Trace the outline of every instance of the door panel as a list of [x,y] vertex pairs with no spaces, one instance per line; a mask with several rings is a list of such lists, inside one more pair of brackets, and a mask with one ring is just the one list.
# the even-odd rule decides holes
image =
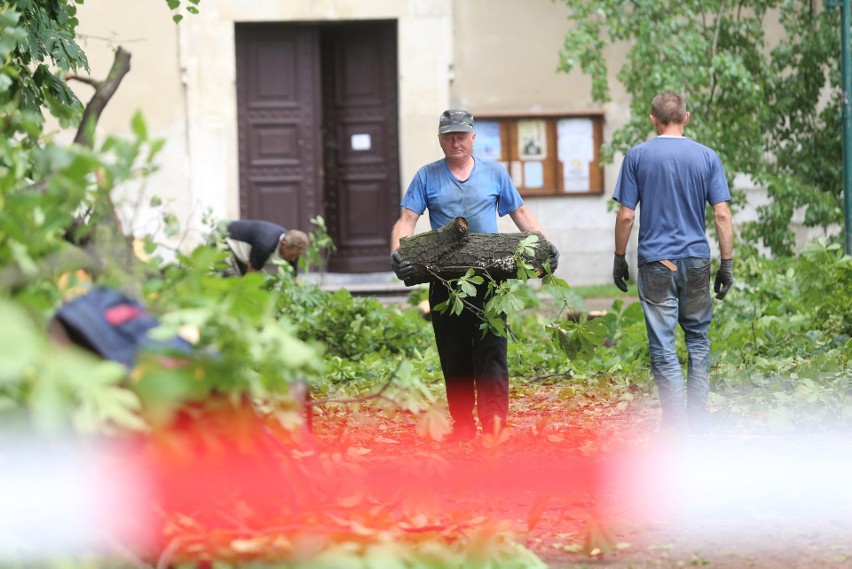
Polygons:
[[324,190],[324,206],[330,234],[339,248],[329,263],[330,270],[345,272],[387,271],[391,228],[398,215],[399,193],[397,115],[396,29],[395,22],[365,22],[326,26],[322,31],[324,123],[323,127],[324,145],[327,151]]
[[310,218],[320,213],[319,186],[320,175],[319,118],[319,29],[315,26],[285,26],[273,24],[237,24],[236,29],[240,199],[240,216],[245,219],[266,219],[290,228],[310,229]]
[[328,270],[344,272],[387,271],[391,228],[399,213],[399,192],[397,110],[396,25],[395,21],[316,24],[236,24],[240,215],[244,218],[266,219],[290,228],[311,229],[310,218],[322,214],[337,248],[330,259]]

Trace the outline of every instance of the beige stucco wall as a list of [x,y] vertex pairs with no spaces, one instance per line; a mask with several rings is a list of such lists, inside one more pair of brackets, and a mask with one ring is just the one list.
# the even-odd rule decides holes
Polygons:
[[[156,0],[141,0],[120,3],[107,0],[94,0],[78,6],[78,40],[88,57],[92,77],[99,80],[105,79],[112,65],[116,47],[120,46],[131,53],[131,68],[102,114],[98,126],[100,141],[108,133],[129,137],[132,115],[138,111],[142,113],[152,136],[166,139],[166,145],[157,162],[160,169],[148,179],[144,188],[139,184],[131,183],[123,187],[117,202],[123,206],[124,219],[129,229],[138,234],[161,232],[159,211],[146,207],[151,195],[158,195],[167,200],[169,208],[184,219],[194,207],[185,190],[188,179],[186,133],[186,102],[180,75],[177,47],[178,33],[163,2]],[[90,87],[72,81],[72,86],[85,104],[94,92]],[[141,192],[147,192],[146,199],[136,200]]]
[[[612,132],[626,121],[629,113],[629,98],[613,76],[623,58],[623,49],[611,48],[607,58],[614,63],[611,69],[612,102],[602,105],[591,103],[591,80],[577,69],[568,74],[557,71],[564,35],[568,28],[568,8],[564,3],[539,0],[521,3],[516,0],[464,0],[453,3],[454,41],[454,61],[450,96],[452,104],[470,108],[473,113],[549,111],[580,112],[591,111],[604,113],[604,140],[610,140]],[[561,253],[560,269],[556,272],[574,285],[605,283],[610,280],[614,214],[608,208],[618,171],[617,164],[604,167],[604,195],[526,198],[526,204],[539,218],[549,239],[557,244]],[[513,230],[513,223],[507,218],[501,221],[501,230]]]
[[[188,16],[177,26],[161,0],[118,2],[114,0],[88,0],[79,8],[81,42],[89,55],[93,77],[105,77],[111,63],[114,45],[121,45],[132,53],[132,68],[100,121],[101,130],[127,135],[132,114],[141,110],[152,134],[168,140],[159,162],[160,170],[149,179],[146,188],[130,185],[125,190],[125,211],[131,228],[140,234],[161,230],[157,210],[145,207],[148,199],[137,200],[139,192],[162,197],[185,228],[179,239],[169,240],[172,246],[195,242],[205,233],[201,216],[209,210],[215,217],[234,218],[239,215],[238,196],[234,23],[249,21],[319,21],[361,19],[397,19],[398,25],[399,113],[401,196],[418,167],[441,156],[435,130],[438,114],[449,106],[469,106],[474,112],[548,110],[582,111],[591,109],[589,80],[580,73],[556,74],[557,56],[567,24],[565,6],[546,1],[520,3],[515,0],[322,0],[295,2],[272,0],[218,0],[201,4],[198,16]],[[617,170],[610,166],[605,169],[605,194],[601,196],[529,199],[528,203],[564,255],[559,273],[575,285],[607,281],[613,217],[606,209]],[[613,102],[597,109],[605,112],[605,137],[625,119],[628,105],[623,94],[615,90]],[[516,230],[508,218],[501,220],[501,230]],[[417,230],[428,230],[426,215]],[[87,87],[77,88],[85,101]]]
[[[150,178],[145,191],[162,197],[185,226],[184,239],[193,243],[203,235],[202,214],[209,209],[217,217],[238,217],[237,138],[234,23],[249,21],[331,21],[355,19],[396,19],[398,24],[400,196],[419,166],[441,157],[436,134],[437,116],[449,106],[466,106],[474,112],[593,111],[603,112],[605,141],[626,121],[630,100],[614,76],[624,56],[624,48],[609,48],[612,100],[601,106],[592,105],[590,80],[578,70],[568,74],[557,72],[559,50],[568,25],[566,5],[548,0],[312,0],[289,2],[277,0],[215,0],[201,3],[199,16],[189,16],[175,26],[163,0],[87,0],[79,9],[80,39],[90,59],[93,77],[103,78],[109,69],[114,45],[121,45],[132,53],[132,69],[104,113],[99,126],[103,132],[128,133],[132,113],[141,110],[152,134],[168,140],[159,162],[161,169]],[[558,274],[574,285],[609,282],[615,214],[608,209],[620,162],[605,167],[603,195],[529,198],[527,202],[563,255]],[[150,233],[160,228],[156,210],[144,207],[128,213],[134,231]],[[143,189],[130,185],[126,203],[138,203],[135,197]],[[516,230],[507,216],[500,224],[502,230]],[[82,85],[76,89],[85,101],[91,90]],[[629,251],[634,264],[636,228]],[[425,215],[417,229],[429,229]],[[180,240],[171,239],[170,245],[180,246]]]
[[[237,136],[234,23],[252,21],[330,21],[360,19],[397,19],[398,33],[400,174],[405,186],[418,167],[434,157],[434,129],[438,114],[448,106],[452,45],[451,0],[318,0],[286,3],[278,0],[219,0],[201,3],[199,15],[186,17],[177,27],[162,0],[137,0],[129,3],[112,0],[87,0],[79,11],[81,41],[89,55],[93,78],[105,78],[112,61],[112,47],[119,44],[132,53],[132,69],[99,123],[102,132],[128,134],[132,113],[141,110],[153,135],[168,139],[160,164],[160,171],[149,179],[147,192],[163,197],[184,225],[184,240],[191,243],[203,236],[202,214],[209,210],[216,218],[238,218]],[[158,227],[156,211],[144,207],[130,226],[140,232],[150,232]],[[139,187],[128,187],[126,203],[135,203]],[[76,88],[84,102],[87,98],[86,87]]]

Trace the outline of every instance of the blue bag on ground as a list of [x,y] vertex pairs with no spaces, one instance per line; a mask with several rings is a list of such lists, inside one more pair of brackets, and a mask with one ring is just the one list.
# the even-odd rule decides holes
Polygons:
[[148,313],[142,305],[116,290],[105,287],[98,287],[84,295],[73,299],[62,306],[54,316],[63,326],[69,338],[72,342],[97,354],[104,358],[121,363],[128,367],[134,367],[140,349],[162,352],[164,355],[189,354],[192,348],[190,343],[178,336],[165,340],[155,340],[148,337],[148,332],[159,325],[159,321]]

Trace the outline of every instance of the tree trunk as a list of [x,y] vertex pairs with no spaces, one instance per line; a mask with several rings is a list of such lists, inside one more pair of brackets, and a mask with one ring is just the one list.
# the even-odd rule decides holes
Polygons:
[[[111,189],[100,170],[96,174],[96,181],[100,188],[97,201],[94,205],[91,219],[79,216],[68,229],[66,234],[70,241],[77,244],[102,262],[96,271],[102,272],[110,269],[111,264],[116,265],[120,273],[135,275],[140,271],[140,263],[133,250],[132,237],[125,232],[119,213],[111,197]],[[115,51],[114,60],[106,79],[100,81],[74,76],[67,77],[90,85],[96,90],[86,106],[74,140],[75,143],[88,148],[92,148],[95,140],[95,129],[104,110],[116,92],[123,79],[130,72],[131,54],[120,46]],[[135,284],[134,289],[125,291],[136,296],[139,292]],[[96,220],[96,224],[92,224],[92,219]],[[133,277],[128,284],[132,285]]]
[[457,218],[438,229],[401,239],[399,251],[403,258],[411,262],[414,269],[411,276],[403,282],[408,286],[429,282],[437,278],[446,280],[461,277],[471,268],[478,274],[487,275],[496,280],[516,278],[518,266],[515,257],[519,243],[530,235],[537,235],[540,239],[531,246],[533,255],[527,259],[535,268],[539,275],[543,274],[543,264],[550,258],[550,245],[541,233],[520,232],[499,234],[491,233],[468,233],[468,224],[464,218]]
[[124,77],[130,71],[130,64],[131,54],[122,47],[118,47],[115,53],[113,64],[106,79],[100,82],[88,80],[75,76],[68,77],[90,84],[95,88],[95,92],[85,108],[74,142],[90,149],[93,145],[95,128],[103,111],[113,96]]

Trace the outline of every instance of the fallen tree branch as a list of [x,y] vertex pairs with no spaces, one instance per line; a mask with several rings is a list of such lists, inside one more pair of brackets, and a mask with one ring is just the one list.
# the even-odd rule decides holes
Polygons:
[[465,218],[456,218],[441,228],[401,239],[399,251],[402,257],[413,264],[412,275],[404,281],[407,286],[434,281],[436,276],[446,280],[463,277],[469,269],[474,269],[476,274],[485,275],[496,281],[517,278],[518,260],[516,256],[519,244],[530,235],[537,235],[540,239],[532,246],[533,256],[526,260],[532,264],[539,275],[544,273],[543,265],[550,258],[550,245],[541,233],[522,232],[506,233],[470,233]]
[[383,399],[392,403],[398,407],[403,408],[400,404],[392,399],[384,396],[383,393],[389,388],[393,381],[393,375],[378,391],[369,395],[353,398],[339,399],[308,400],[303,402],[303,406],[310,407],[333,403],[340,404],[347,404],[358,403],[374,399]]

